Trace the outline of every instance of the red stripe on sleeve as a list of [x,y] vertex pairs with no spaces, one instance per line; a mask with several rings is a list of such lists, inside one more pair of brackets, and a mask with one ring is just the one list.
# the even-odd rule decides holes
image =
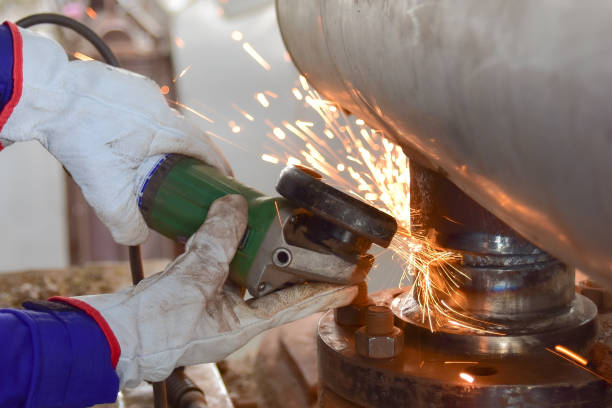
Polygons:
[[55,296],[48,299],[49,301],[66,303],[83,311],[96,322],[106,337],[110,350],[111,362],[114,369],[116,367],[121,351],[120,345],[112,330],[102,315],[94,308],[85,302],[78,299],[67,297]]
[[[23,49],[22,38],[18,28],[13,22],[4,22],[8,27],[11,33],[13,41],[13,91],[11,97],[0,113],[0,132],[8,120],[15,107],[18,103],[22,94],[23,78]],[[3,147],[0,142],[0,151]]]

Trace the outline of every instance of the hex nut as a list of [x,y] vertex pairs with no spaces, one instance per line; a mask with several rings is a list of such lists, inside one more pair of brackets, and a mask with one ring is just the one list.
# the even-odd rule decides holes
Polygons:
[[404,343],[404,334],[402,330],[394,326],[390,333],[383,335],[377,335],[375,336],[368,334],[365,327],[362,327],[355,332],[355,344],[357,353],[363,357],[381,359],[394,357],[400,354],[403,349]]

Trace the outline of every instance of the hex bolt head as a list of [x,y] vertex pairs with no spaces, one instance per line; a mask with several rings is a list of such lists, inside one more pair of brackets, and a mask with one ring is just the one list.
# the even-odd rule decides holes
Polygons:
[[355,332],[355,345],[357,354],[369,358],[382,359],[395,357],[400,354],[403,349],[404,343],[404,334],[402,330],[396,327],[392,328],[391,332],[380,336],[374,336],[367,333],[365,327],[362,327]]
[[394,326],[394,316],[391,310],[385,306],[371,305],[367,307],[365,314],[365,326],[358,329],[355,333],[355,343],[356,351],[359,355],[370,358],[391,358],[396,356],[402,351],[404,344],[404,335],[402,330]]

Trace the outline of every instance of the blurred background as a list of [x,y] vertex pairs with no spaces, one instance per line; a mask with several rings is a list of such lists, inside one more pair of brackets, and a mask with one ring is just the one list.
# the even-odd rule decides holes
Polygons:
[[[86,24],[106,40],[123,67],[154,78],[172,106],[182,111],[189,120],[199,125],[219,146],[232,166],[237,179],[268,194],[275,194],[274,187],[279,172],[290,157],[279,138],[271,137],[284,122],[307,121],[322,129],[321,119],[295,92],[300,86],[299,75],[284,47],[277,24],[273,0],[112,0],[70,1],[54,0],[24,1],[0,0],[0,11],[4,19],[14,21],[33,13],[54,12],[68,15]],[[13,145],[0,154],[0,184],[3,188],[0,198],[0,273],[28,269],[62,268],[127,259],[127,249],[116,244],[84,200],[79,190],[55,159],[34,142]],[[100,58],[92,47],[70,31],[50,26],[42,26],[36,30],[59,41],[72,59]],[[380,265],[371,273],[370,286],[374,290],[397,285],[401,271],[392,261],[390,254],[385,253],[378,257]],[[153,232],[143,248],[143,257],[147,259],[173,258],[177,250],[172,242]]]

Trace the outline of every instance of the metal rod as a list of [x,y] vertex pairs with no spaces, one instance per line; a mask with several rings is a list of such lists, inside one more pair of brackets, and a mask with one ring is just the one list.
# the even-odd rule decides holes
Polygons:
[[140,246],[129,246],[129,258],[132,281],[133,285],[137,285],[144,277],[143,267],[142,264]]
[[152,383],[154,396],[154,408],[167,408],[167,400],[166,385],[164,380],[160,382],[156,382]]

